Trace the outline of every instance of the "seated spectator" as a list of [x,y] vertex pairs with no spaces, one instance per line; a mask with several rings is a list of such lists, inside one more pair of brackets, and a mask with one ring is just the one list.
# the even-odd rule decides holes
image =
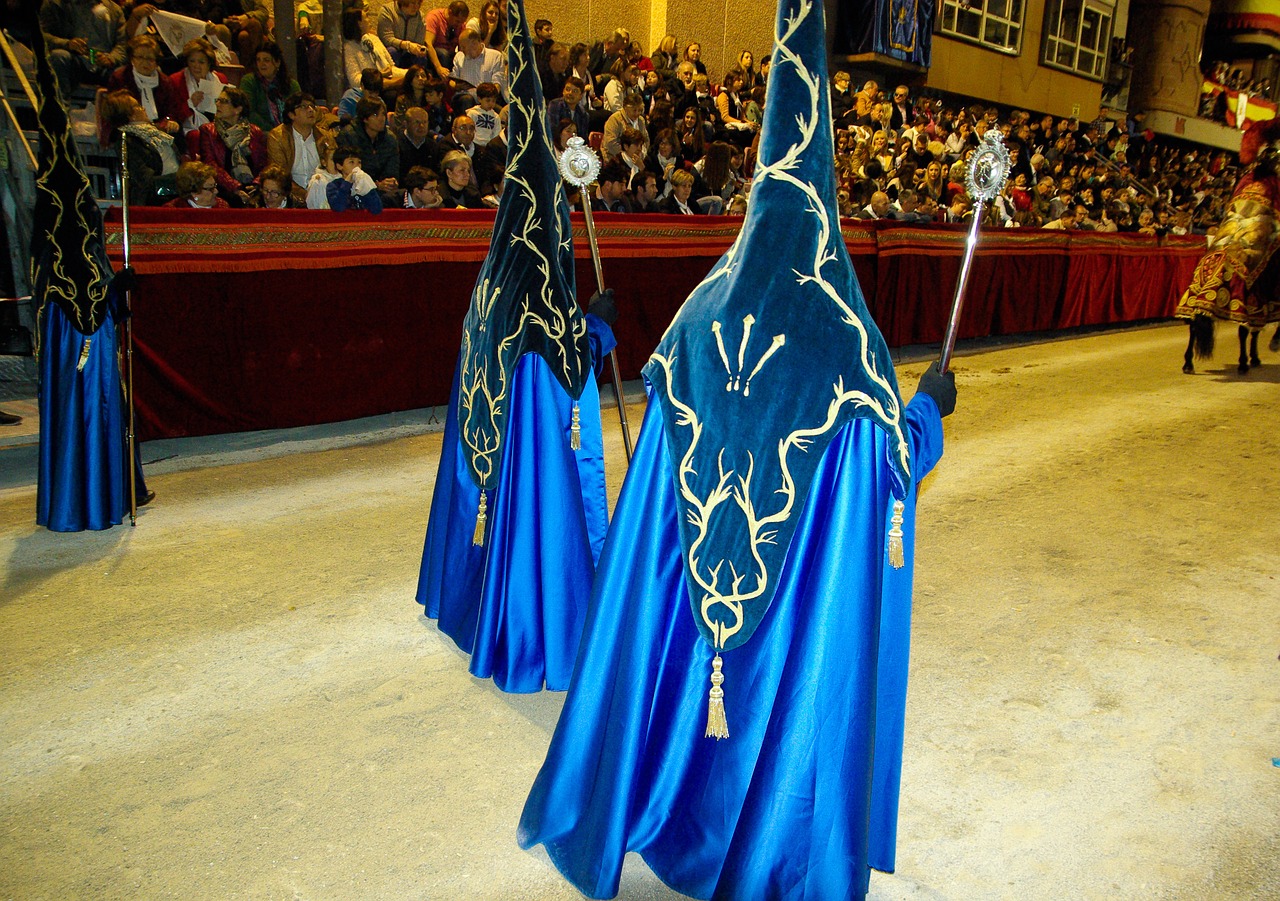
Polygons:
[[933,222],[937,207],[935,203],[927,200],[923,203],[915,190],[906,189],[900,192],[898,200],[898,210],[890,217],[905,224],[916,225],[927,225]]
[[115,131],[118,139],[128,144],[128,202],[135,205],[156,205],[162,197],[174,193],[174,180],[179,167],[179,159],[172,134],[159,128],[150,121],[149,115],[135,96],[124,88],[109,93],[100,101],[99,112],[106,124]]
[[570,46],[556,42],[549,45],[544,64],[540,66],[539,73],[544,97],[549,104],[563,95],[565,83],[571,75],[570,69],[571,61]]
[[965,192],[961,191],[954,194],[948,206],[944,212],[942,221],[955,224],[969,223],[972,219],[971,200]]
[[490,82],[483,82],[476,86],[476,105],[467,110],[466,114],[475,124],[475,145],[485,147],[500,134],[503,126],[497,109],[500,98],[500,90],[497,84]]
[[270,210],[291,208],[296,206],[291,195],[291,178],[289,172],[281,167],[269,165],[259,174],[259,202],[261,208]]
[[281,168],[291,174],[290,189],[295,206],[305,206],[308,185],[324,155],[326,144],[331,151],[337,142],[333,133],[316,125],[317,112],[313,96],[305,93],[295,93],[285,101],[283,112],[285,121],[271,130],[267,136],[267,157],[269,165]]
[[683,165],[691,166],[701,159],[711,138],[707,133],[708,127],[703,120],[699,108],[695,106],[686,109],[681,120],[675,128],[675,136],[678,143],[677,148]]
[[686,108],[697,105],[697,98],[694,83],[697,74],[695,66],[683,60],[676,68],[674,80],[669,86],[676,116],[681,116]]
[[454,109],[467,109],[478,101],[474,92],[482,82],[496,85],[500,96],[505,96],[507,75],[505,55],[486,46],[476,31],[464,29],[459,39],[459,52],[454,55],[451,76],[459,84],[453,100]]
[[645,144],[646,137],[644,133],[637,130],[628,128],[623,133],[621,140],[622,151],[615,159],[626,166],[628,173],[628,179],[640,171],[647,171],[646,165]]
[[218,185],[213,167],[205,163],[197,161],[189,161],[181,164],[175,176],[175,190],[178,196],[164,206],[186,209],[192,208],[201,209],[225,209],[229,206],[218,194]]
[[399,202],[398,180],[400,171],[398,143],[387,130],[387,113],[385,104],[381,100],[363,99],[358,102],[355,119],[338,133],[337,142],[340,148],[344,147],[355,150],[361,159],[361,171],[373,179],[384,196],[392,198],[392,202]]
[[715,100],[720,127],[725,138],[740,146],[751,143],[756,127],[745,118],[745,100],[739,95],[744,81],[741,73],[731,71],[726,74],[720,91]]
[[612,114],[622,110],[625,97],[632,92],[639,92],[641,72],[637,66],[628,64],[621,60],[613,68],[617,70],[603,89],[603,108],[607,113]]
[[626,201],[629,179],[629,173],[625,165],[615,159],[601,167],[597,180],[597,186],[591,197],[591,207],[594,212],[629,212]]
[[128,61],[112,73],[107,88],[112,91],[124,90],[138,100],[149,121],[170,135],[177,134],[182,128],[170,115],[174,108],[171,82],[158,70],[159,45],[155,38],[145,33],[131,38],[127,44]]
[[426,98],[426,86],[432,80],[428,76],[425,68],[418,65],[408,67],[402,89],[397,98],[392,123],[393,131],[398,135],[403,134],[405,125],[404,118],[407,110],[413,107],[419,107],[426,110],[429,104]]
[[381,42],[388,50],[395,64],[407,68],[428,66],[431,62],[427,50],[425,19],[421,12],[422,0],[393,0],[383,7],[377,17],[375,31]]
[[425,106],[429,116],[430,124],[430,133],[437,138],[447,137],[451,131],[454,117],[444,100],[445,83],[440,80],[429,80],[423,91]]
[[721,128],[720,114],[715,100],[711,94],[710,81],[704,73],[694,76],[693,105],[700,110],[703,120],[711,130],[711,139],[714,139],[716,132]]
[[883,191],[875,191],[871,196],[870,202],[857,213],[857,219],[884,219],[889,217],[891,205],[889,195]]
[[628,43],[625,55],[626,62],[631,65],[635,65],[639,70],[641,74],[641,81],[648,74],[646,73],[653,71],[653,64],[651,59],[644,54],[643,45],[637,40],[633,40]]
[[624,28],[616,28],[609,36],[593,44],[589,52],[589,70],[595,81],[595,87],[603,89],[613,67],[619,61],[625,62],[626,49],[630,42],[629,32]]
[[440,78],[445,79],[449,77],[458,46],[459,37],[470,14],[469,8],[465,0],[453,0],[447,7],[432,9],[424,16],[425,32],[425,43],[430,64]]
[[683,61],[688,62],[693,66],[697,74],[706,75],[707,71],[705,64],[701,60],[700,56],[701,48],[700,43],[695,41],[688,44],[685,49],[683,56]]
[[442,163],[446,183],[440,186],[443,208],[482,209],[486,207],[480,192],[473,183],[472,160],[462,150],[452,150],[445,154]]
[[605,160],[616,158],[622,153],[621,138],[625,130],[632,130],[641,133],[643,140],[641,159],[648,154],[648,125],[643,114],[643,97],[639,92],[631,91],[624,97],[621,109],[611,114],[604,126],[601,153]]
[[[711,214],[716,215],[722,213],[733,196],[738,193],[741,183],[733,166],[733,156],[737,153],[740,166],[741,151],[727,142],[717,141],[709,145],[703,158],[694,165],[694,172],[702,179],[702,186],[706,193],[698,198],[698,203]],[[705,202],[708,197],[714,198],[716,203]]]
[[181,55],[184,62],[184,68],[168,76],[170,106],[169,117],[179,122],[184,133],[190,133],[211,122],[216,111],[216,100],[227,83],[226,77],[216,69],[216,57],[212,44],[202,37],[186,42]]
[[435,171],[422,166],[413,166],[401,181],[404,191],[403,207],[409,209],[437,209],[443,204],[443,198],[441,194],[439,177]]
[[850,89],[851,75],[846,71],[840,70],[831,77],[830,102],[833,121],[838,128],[842,126],[846,116],[854,107],[854,99]]
[[469,172],[473,185],[482,197],[494,193],[496,186],[501,183],[502,168],[505,163],[505,147],[499,160],[485,148],[478,147],[474,142],[475,125],[468,115],[455,117],[452,131],[449,137],[439,142],[439,149],[444,153],[453,150],[459,150],[468,156],[472,164]]
[[384,81],[383,75],[379,70],[370,67],[362,70],[359,89],[348,89],[342,96],[337,107],[337,113],[340,119],[344,124],[355,118],[357,105],[361,99],[371,99],[383,101]]
[[751,89],[750,96],[745,105],[744,112],[744,119],[753,126],[753,131],[759,131],[763,124],[764,107],[766,98],[766,86],[758,85]]
[[651,62],[654,70],[662,82],[669,82],[675,78],[675,70],[681,60],[677,50],[678,38],[672,34],[665,34],[651,56]]
[[575,122],[571,119],[560,119],[553,131],[553,146],[558,158],[565,150],[568,139],[577,135],[577,127]]
[[123,11],[113,0],[43,0],[39,10],[40,25],[49,49],[49,61],[65,98],[80,84],[106,85],[113,70],[125,63],[127,56],[125,18]]
[[386,88],[392,91],[398,90],[402,84],[407,70],[395,65],[388,51],[374,32],[375,23],[370,12],[362,8],[347,7],[342,13],[343,61],[349,88],[359,88],[362,71],[367,68],[377,69],[383,76]]
[[264,41],[253,58],[253,71],[246,73],[239,85],[250,102],[246,119],[265,131],[269,131],[284,121],[284,107],[286,99],[301,91],[297,81],[291,78],[279,46],[273,41]]
[[426,110],[419,107],[412,107],[404,114],[405,122],[405,130],[398,140],[399,146],[399,178],[403,189],[408,190],[403,183],[408,172],[415,168],[438,169],[442,154],[438,144],[429,131],[429,116]]
[[533,39],[534,55],[540,74],[545,67],[546,60],[554,43],[554,27],[552,21],[545,19],[536,19],[533,24]]
[[1061,211],[1061,215],[1046,224],[1042,228],[1049,230],[1068,230],[1075,229],[1077,224],[1076,219],[1076,209],[1074,205],[1069,205]]
[[658,181],[660,201],[670,195],[670,174],[683,166],[676,137],[673,129],[664,129],[657,133],[646,161],[646,168],[655,174]]
[[188,136],[188,149],[191,156],[213,166],[221,197],[232,206],[250,206],[251,195],[256,189],[257,175],[267,163],[266,139],[261,129],[242,118],[247,106],[245,95],[237,88],[229,85],[224,87],[216,102],[217,111],[214,120]]
[[362,169],[360,152],[352,147],[339,146],[333,158],[340,175],[325,185],[329,208],[340,213],[349,209],[364,210],[376,214],[382,212],[383,204],[378,187],[373,178]]
[[583,82],[575,76],[570,76],[565,82],[561,96],[553,100],[548,104],[547,113],[548,121],[558,122],[562,119],[571,119],[577,127],[578,135],[584,137],[589,134],[589,115],[579,107],[583,94]]
[[628,203],[631,212],[639,213],[656,212],[658,208],[658,180],[654,173],[645,168],[632,174],[628,192]]
[[327,188],[330,182],[341,177],[335,161],[337,147],[336,142],[321,148],[321,160],[308,183],[306,198],[306,205],[308,209],[330,209]]
[[468,20],[466,25],[475,29],[487,47],[500,52],[505,52],[508,42],[508,38],[506,26],[506,5],[498,0],[485,0],[479,15]]
[[694,215],[703,212],[696,205],[690,203],[695,181],[693,174],[682,169],[678,169],[672,172],[670,179],[672,189],[670,194],[659,206],[659,210],[664,213],[684,215]]

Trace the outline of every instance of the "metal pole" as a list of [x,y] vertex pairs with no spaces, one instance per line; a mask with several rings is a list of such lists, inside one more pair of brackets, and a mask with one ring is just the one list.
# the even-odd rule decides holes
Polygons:
[[[633,448],[625,406],[625,399],[616,350],[611,350],[609,356],[613,388],[615,393],[623,439],[626,461],[630,464],[633,454]],[[602,267],[589,196],[583,194],[584,214],[597,285],[597,290],[602,294],[605,290]]]
[[968,234],[961,268],[954,295],[953,302],[939,362],[939,371],[943,373],[947,372],[958,333],[966,286],[977,241],[984,204],[979,200],[974,207],[972,223]]
[[[136,448],[133,373],[132,318],[131,287],[127,287],[124,296],[125,319],[123,324],[125,352],[125,365],[126,375],[125,386],[128,414],[126,430],[127,448],[127,462],[129,477],[130,525],[136,527],[137,517]],[[129,270],[131,255],[128,150],[127,135],[121,132],[122,200],[122,239],[125,270]]]

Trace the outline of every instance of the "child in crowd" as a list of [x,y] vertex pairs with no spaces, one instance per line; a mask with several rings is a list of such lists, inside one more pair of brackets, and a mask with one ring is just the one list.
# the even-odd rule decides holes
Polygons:
[[476,90],[477,104],[469,109],[466,114],[475,122],[475,135],[474,142],[477,146],[484,147],[500,133],[502,125],[497,107],[500,94],[498,84],[486,82],[477,86]]
[[383,204],[376,184],[371,177],[361,169],[361,159],[359,153],[350,147],[339,147],[334,156],[334,162],[340,174],[341,178],[335,178],[326,185],[326,192],[330,208],[339,212],[349,209],[364,209],[375,214],[382,212]]

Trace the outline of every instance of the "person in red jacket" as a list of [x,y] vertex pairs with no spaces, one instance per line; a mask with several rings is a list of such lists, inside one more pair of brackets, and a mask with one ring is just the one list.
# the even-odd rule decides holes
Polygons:
[[248,206],[257,188],[257,177],[267,163],[267,143],[265,133],[242,117],[248,106],[247,98],[239,88],[226,85],[217,99],[214,121],[201,126],[199,130],[188,135],[188,149],[191,156],[213,166],[220,196],[233,206]]

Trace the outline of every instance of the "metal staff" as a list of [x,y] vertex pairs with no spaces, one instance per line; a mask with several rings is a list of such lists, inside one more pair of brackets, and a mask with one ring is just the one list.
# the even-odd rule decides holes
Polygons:
[[[136,526],[137,519],[136,448],[134,403],[131,288],[127,281],[124,296],[125,316],[123,326],[125,341],[126,397],[128,412],[126,431],[129,479],[130,525]],[[129,196],[128,135],[121,132],[122,204],[122,238],[125,271],[129,270],[131,254]]]
[[1006,184],[1011,166],[1010,156],[998,131],[990,128],[986,133],[981,144],[969,162],[966,178],[966,187],[975,204],[970,228],[939,362],[939,372],[947,372],[957,336],[966,287],[977,242],[984,205],[995,199]]
[[[601,260],[589,197],[585,193],[589,185],[595,181],[600,169],[600,160],[581,138],[576,136],[568,139],[565,150],[559,162],[559,168],[563,178],[583,191],[583,205],[585,220],[598,291],[603,294],[605,290]],[[628,465],[632,460],[633,449],[625,407],[620,371],[615,350],[611,350],[609,354],[613,385],[623,437],[624,449]]]

